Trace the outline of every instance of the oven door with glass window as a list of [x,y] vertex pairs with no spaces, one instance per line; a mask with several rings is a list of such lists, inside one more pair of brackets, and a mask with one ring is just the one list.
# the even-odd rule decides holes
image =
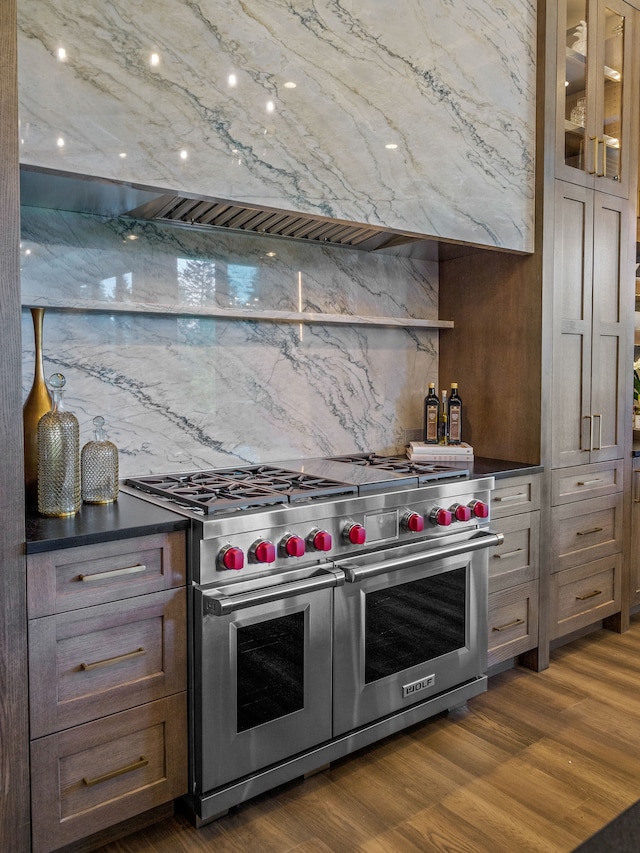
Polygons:
[[331,738],[332,620],[332,588],[343,579],[342,572],[318,568],[213,588],[196,587],[194,591],[194,682],[193,711],[194,773],[197,792],[203,793],[252,773]]
[[489,531],[481,530],[448,545],[417,543],[383,550],[337,563],[346,575],[346,583],[335,591],[334,628],[335,657],[333,687],[334,737],[483,675],[487,664],[488,547],[498,544],[502,537]]

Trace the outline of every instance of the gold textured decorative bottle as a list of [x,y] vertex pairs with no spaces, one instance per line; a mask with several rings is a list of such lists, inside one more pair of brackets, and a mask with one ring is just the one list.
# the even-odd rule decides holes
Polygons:
[[106,504],[117,500],[118,494],[118,451],[115,445],[107,439],[104,429],[104,417],[98,416],[93,419],[95,430],[95,440],[86,443],[82,448],[81,461],[82,499],[85,503],[99,504]]
[[51,409],[52,401],[44,376],[42,341],[45,308],[32,308],[31,313],[33,322],[35,350],[34,377],[31,389],[23,407],[24,454],[26,497],[27,505],[35,508],[37,504],[38,460],[37,443],[37,431],[40,418]]
[[51,410],[43,415],[38,424],[37,438],[38,446],[38,511],[45,516],[67,516],[75,514],[81,506],[79,434],[79,426],[77,418],[70,412],[65,411],[63,403],[63,390],[66,380],[62,374],[57,373],[50,376],[48,385],[51,390],[53,400]]

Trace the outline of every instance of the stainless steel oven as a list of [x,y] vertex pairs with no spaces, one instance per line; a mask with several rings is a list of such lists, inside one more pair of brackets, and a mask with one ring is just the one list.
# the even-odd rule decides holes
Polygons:
[[268,766],[332,738],[332,654],[333,588],[345,579],[341,571],[328,567],[312,568],[239,582],[233,582],[196,590],[195,608],[203,617],[195,621],[195,660],[194,707],[196,715],[194,730],[195,777],[198,790],[207,791]]
[[360,454],[350,458],[312,460],[150,477],[127,483],[164,507],[169,500],[192,519],[190,563],[190,792],[186,800],[197,826],[220,816],[232,806],[440,712],[459,706],[486,689],[487,605],[487,550],[502,538],[489,530],[489,501],[494,478],[469,479],[467,471],[441,465],[413,465],[405,458]]
[[486,669],[488,547],[500,541],[496,535],[488,531],[479,531],[443,546],[421,543],[389,548],[336,563],[346,576],[346,583],[336,590],[334,608],[334,644],[342,652],[334,658],[333,711],[334,735],[348,732],[379,717],[399,710],[476,677]]

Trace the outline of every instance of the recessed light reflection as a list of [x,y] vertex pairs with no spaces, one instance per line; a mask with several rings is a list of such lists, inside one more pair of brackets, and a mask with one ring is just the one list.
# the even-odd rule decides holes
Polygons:
[[129,234],[125,236],[127,240],[134,241],[138,239],[137,235],[133,234]]
[[119,156],[121,159],[125,159],[127,155],[126,152],[121,152],[119,155]]
[[398,145],[395,143],[390,143],[385,145],[385,148],[389,150],[394,150],[398,148]]
[[188,153],[186,149],[182,149],[180,152],[180,157],[182,160],[186,160],[188,157]]
[[266,104],[266,108],[267,112],[272,113],[275,109],[275,105],[273,101],[268,101]]
[[58,48],[57,53],[58,60],[63,61],[67,59],[66,51],[63,47],[59,47],[61,48]]
[[237,86],[237,78],[235,74],[230,74],[228,77],[228,86],[233,87]]
[[272,251],[266,253],[266,257],[273,258],[271,257],[276,257],[276,253]]
[[160,60],[159,54],[154,52],[150,56],[150,65],[153,67],[159,66]]
[[65,146],[65,142],[64,138],[60,136],[60,137],[57,138],[57,143],[56,143],[59,148],[61,148]]
[[297,87],[296,83],[292,81],[288,81],[284,83],[284,87],[289,89],[293,89]]

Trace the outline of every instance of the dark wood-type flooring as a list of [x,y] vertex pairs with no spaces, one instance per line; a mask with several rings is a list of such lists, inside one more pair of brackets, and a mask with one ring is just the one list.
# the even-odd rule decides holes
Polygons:
[[531,851],[567,853],[640,798],[640,617],[633,617],[631,631],[621,635],[602,630],[553,651],[550,669],[538,674],[518,667],[491,677],[489,692],[471,700],[467,709],[430,720],[338,762],[311,779],[297,781],[243,805],[224,818],[197,831],[181,814],[101,848],[103,853],[248,853],[409,853],[433,851],[452,853],[509,853]]

